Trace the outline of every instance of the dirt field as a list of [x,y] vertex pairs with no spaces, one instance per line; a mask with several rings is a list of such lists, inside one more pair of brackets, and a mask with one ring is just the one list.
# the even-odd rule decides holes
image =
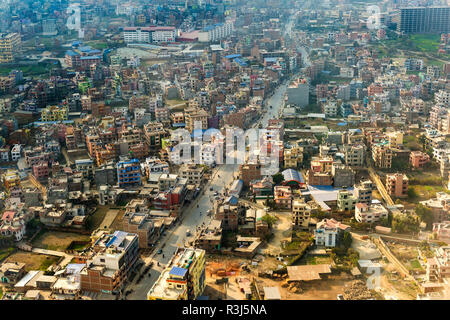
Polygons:
[[[271,257],[266,258],[258,254],[255,259],[260,261],[257,266],[251,266],[251,260],[236,257],[220,256],[208,256],[207,259],[205,296],[206,294],[212,299],[244,299],[244,295],[239,290],[236,280],[238,276],[244,277],[250,279],[256,278],[262,282],[264,286],[275,286],[279,288],[280,293],[282,300],[336,300],[337,295],[343,292],[345,285],[352,281],[353,277],[345,273],[334,275],[329,275],[328,279],[307,283],[303,283],[301,287],[303,291],[300,293],[292,293],[286,287],[286,280],[277,280],[258,277],[258,272],[262,272],[275,269],[283,263]],[[239,265],[244,263],[249,266],[250,272],[244,271],[240,271],[234,275],[228,275],[228,285],[220,284],[215,284],[215,280],[221,278],[209,272],[212,269],[208,267],[212,265],[217,269],[220,263],[224,269],[230,268],[234,265]]]
[[291,222],[289,213],[279,212],[274,214],[278,219],[276,223],[274,224],[273,228],[273,232],[274,236],[267,245],[265,252],[267,254],[273,254],[278,255],[282,251],[281,246],[282,241],[286,240],[290,240],[291,234]]
[[87,235],[83,235],[75,233],[62,232],[56,231],[47,231],[36,238],[33,242],[33,247],[45,249],[59,251],[65,251],[72,241],[89,241],[90,237]]
[[27,264],[25,267],[26,271],[35,270],[45,270],[52,264],[57,262],[58,257],[42,255],[29,252],[20,251],[15,253],[8,257],[5,261],[8,262],[19,262]]
[[396,273],[395,267],[392,264],[388,263],[383,266],[383,271],[380,278],[380,287],[377,291],[381,292],[387,300],[415,300],[417,296],[418,291],[416,287],[411,283],[407,281],[402,280]]

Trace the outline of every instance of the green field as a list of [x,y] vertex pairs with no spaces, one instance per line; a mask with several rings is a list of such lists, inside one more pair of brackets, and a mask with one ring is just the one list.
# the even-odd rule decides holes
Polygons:
[[52,69],[59,66],[60,65],[56,65],[49,63],[37,63],[39,64],[31,65],[22,65],[4,66],[0,66],[0,75],[5,76],[3,75],[8,75],[11,71],[12,70],[20,70],[22,71],[24,76],[35,76],[39,75],[46,74]]
[[436,34],[416,34],[410,36],[410,39],[414,45],[417,50],[424,52],[431,52],[435,53],[438,50],[440,41],[440,35]]

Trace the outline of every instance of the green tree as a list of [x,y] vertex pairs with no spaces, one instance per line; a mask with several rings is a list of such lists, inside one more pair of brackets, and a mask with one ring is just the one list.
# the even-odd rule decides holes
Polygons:
[[277,219],[275,219],[277,218],[268,214],[267,214],[265,215],[260,219],[263,221],[267,223],[270,229],[271,228],[272,228],[274,223],[275,223]]
[[427,229],[430,229],[434,221],[434,218],[432,210],[425,206],[421,204],[418,204],[416,207],[415,212],[420,218],[421,220],[427,224]]
[[280,173],[278,173],[272,176],[274,184],[277,185],[281,183],[283,180],[284,182],[284,176]]

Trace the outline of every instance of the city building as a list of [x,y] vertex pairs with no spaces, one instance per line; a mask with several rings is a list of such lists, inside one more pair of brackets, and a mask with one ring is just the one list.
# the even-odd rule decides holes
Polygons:
[[117,164],[117,179],[119,187],[138,186],[142,184],[141,177],[141,173],[139,160],[135,159],[131,159],[133,160],[121,161]]
[[205,287],[205,250],[192,248],[178,248],[169,262],[147,294],[147,300],[196,300],[202,294]]
[[117,293],[124,288],[125,284],[139,257],[138,235],[121,231],[116,231],[111,234],[103,230],[97,230],[93,237],[93,243],[86,260],[86,265],[80,273],[81,290],[97,292]]
[[408,193],[408,179],[406,175],[398,173],[394,173],[396,174],[387,174],[386,177],[386,190],[390,196],[393,196],[397,198],[407,197]]

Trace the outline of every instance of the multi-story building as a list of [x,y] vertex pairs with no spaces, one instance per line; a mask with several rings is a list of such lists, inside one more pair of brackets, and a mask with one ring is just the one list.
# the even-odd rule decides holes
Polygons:
[[290,84],[286,92],[288,98],[287,103],[293,105],[300,107],[304,107],[309,104],[309,84],[307,80],[305,79],[298,79]]
[[259,164],[243,164],[245,165],[240,165],[239,174],[240,179],[243,180],[245,186],[249,186],[251,181],[253,180],[257,180],[261,179],[262,175],[261,174],[261,165]]
[[279,208],[290,209],[291,209],[293,198],[293,194],[290,186],[275,186],[274,189],[274,200],[276,204]]
[[79,160],[75,160],[75,166],[77,171],[81,172],[84,178],[88,179],[92,179],[94,176],[94,164],[92,159],[77,159]]
[[450,7],[446,6],[434,7],[410,7],[400,8],[397,25],[397,31],[407,33],[450,33]]
[[201,42],[215,42],[230,36],[233,31],[234,27],[234,23],[230,21],[228,21],[228,22],[211,25],[204,28],[198,33],[198,41]]
[[372,195],[373,185],[372,181],[368,180],[364,180],[366,181],[362,181],[357,185],[355,185],[354,191],[353,195],[354,194],[357,200],[357,203],[364,203],[369,205],[371,203],[372,199]]
[[298,168],[301,163],[302,165],[303,161],[303,148],[301,147],[292,147],[294,148],[286,149],[284,151],[284,167],[287,168]]
[[412,151],[410,154],[409,160],[412,167],[415,168],[420,168],[424,166],[429,162],[430,162],[430,156],[427,154],[420,151]]
[[205,130],[208,129],[208,114],[205,110],[197,108],[189,108],[185,110],[185,128],[191,132],[191,133],[196,129],[195,127],[196,123],[199,123],[200,125],[199,129]]
[[323,113],[324,113],[326,118],[333,118],[337,117],[338,113],[338,107],[336,101],[329,101],[323,104]]
[[10,63],[14,62],[15,58],[20,51],[21,47],[21,38],[20,34],[16,33],[10,33],[6,34],[2,33],[4,34],[0,34],[0,63]]
[[343,146],[344,152],[344,160],[346,165],[350,166],[354,166],[361,167],[364,165],[365,155],[365,146],[362,144],[356,144],[354,145],[345,145]]
[[368,205],[365,203],[357,203],[355,206],[355,218],[358,222],[363,223],[375,223],[379,222],[383,219],[388,217],[388,210],[380,204],[374,204]]
[[68,120],[68,108],[65,106],[49,106],[41,111],[41,121],[47,122],[48,121],[63,121]]
[[445,221],[450,220],[450,195],[445,192],[437,192],[436,197],[420,202],[423,205],[432,210],[433,216],[433,222],[439,223]]
[[295,199],[292,204],[292,228],[295,229],[308,229],[311,216],[311,210],[312,210],[311,206],[304,201],[304,199]]
[[156,26],[152,27],[125,27],[123,32],[124,38],[125,43],[139,43],[162,42],[174,42],[176,35],[176,31],[175,27],[167,26]]
[[337,207],[339,210],[348,211],[353,211],[357,202],[358,202],[358,198],[351,192],[348,190],[340,190],[338,191],[337,200]]
[[117,165],[117,178],[119,187],[137,186],[142,184],[141,178],[141,174],[139,160],[135,159],[132,159],[127,161],[120,161]]
[[180,167],[179,172],[180,176],[185,179],[187,179],[188,184],[192,184],[201,185],[203,180],[203,169],[201,166],[184,164]]
[[314,232],[315,240],[315,244],[318,246],[335,247],[338,243],[339,235],[344,232],[348,232],[350,228],[349,226],[341,223],[333,219],[325,219],[316,224],[316,229]]
[[147,300],[196,300],[202,294],[205,287],[205,251],[201,249],[189,248],[178,248],[174,255],[147,294]]
[[387,146],[382,144],[374,144],[372,147],[372,158],[376,167],[383,168],[391,168],[392,164],[393,151]]
[[87,254],[86,265],[80,273],[81,290],[97,292],[106,292],[110,293],[114,292],[118,293],[124,286],[130,273],[133,269],[139,257],[138,235],[121,231],[115,231],[112,235],[104,230],[98,230],[93,236],[93,244],[90,250]]
[[404,197],[406,197],[408,192],[408,179],[406,175],[400,173],[396,173],[394,174],[387,174],[386,177],[386,189],[389,195],[392,196],[399,198]]

